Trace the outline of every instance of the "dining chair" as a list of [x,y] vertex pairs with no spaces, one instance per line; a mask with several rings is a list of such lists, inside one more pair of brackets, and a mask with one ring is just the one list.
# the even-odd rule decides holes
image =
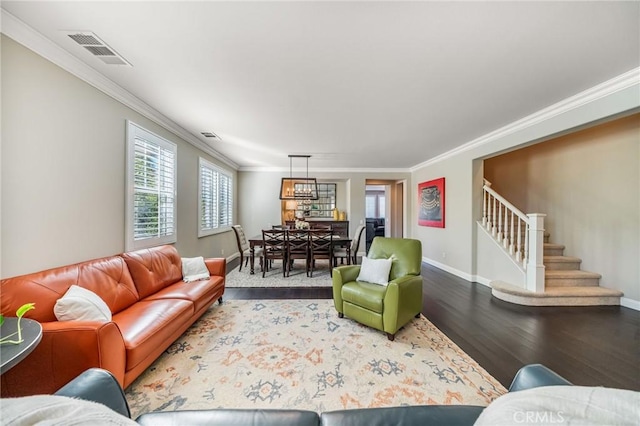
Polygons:
[[[239,272],[241,272],[243,265],[246,267],[249,261],[250,257],[250,247],[243,229],[241,225],[233,225],[232,228],[235,234],[236,238],[237,245],[240,255],[240,263]],[[262,248],[256,247],[254,250],[254,256],[260,258],[260,265],[262,271],[263,265]]]
[[286,275],[287,265],[286,238],[287,230],[277,229],[271,229],[267,230],[262,230],[263,240],[262,253],[264,260],[264,266],[262,272],[262,277],[265,278],[265,272],[270,268],[273,260],[282,260],[283,276],[284,278]]
[[310,252],[309,239],[309,232],[306,230],[289,230],[287,233],[287,278],[289,275],[295,259],[305,259],[305,267],[306,275],[309,276],[309,256]]
[[309,265],[309,276],[312,277],[316,259],[329,259],[329,264],[330,273],[332,276],[333,256],[333,234],[331,230],[315,229],[308,230],[309,236],[310,254]]
[[351,241],[350,245],[345,247],[336,247],[333,254],[334,258],[334,266],[337,266],[337,259],[341,259],[341,264],[343,264],[345,258],[348,265],[353,264],[357,264],[357,255],[362,235],[365,229],[365,225],[359,225],[355,232],[354,237]]

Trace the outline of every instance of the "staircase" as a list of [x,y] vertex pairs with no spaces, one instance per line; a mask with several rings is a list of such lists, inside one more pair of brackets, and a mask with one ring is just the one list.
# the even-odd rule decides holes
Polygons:
[[[521,269],[527,274],[536,268],[545,279],[540,287],[541,280],[527,276],[529,288],[541,288],[541,291],[535,291],[500,281],[491,281],[492,293],[496,298],[513,303],[532,306],[579,306],[620,305],[620,298],[624,295],[620,291],[599,286],[600,274],[581,270],[581,259],[564,255],[565,245],[549,243],[549,234],[545,232],[543,238],[541,229],[539,234],[542,247],[535,248],[535,239],[532,233],[536,227],[527,216],[515,208],[502,197],[490,188],[491,184],[486,182],[483,220],[482,224],[487,230],[491,229],[496,241],[501,242],[505,250],[505,255],[514,257],[516,261],[522,261]],[[535,251],[542,254],[542,267],[536,267]],[[499,219],[504,215],[504,220]]]
[[543,247],[543,263],[545,267],[545,290],[541,293],[534,292],[500,281],[491,282],[492,294],[502,300],[522,305],[537,306],[580,306],[619,305],[623,293],[617,290],[610,289],[599,286],[600,274],[581,270],[581,258],[564,256],[565,245],[549,243],[549,234],[545,232],[545,241]]

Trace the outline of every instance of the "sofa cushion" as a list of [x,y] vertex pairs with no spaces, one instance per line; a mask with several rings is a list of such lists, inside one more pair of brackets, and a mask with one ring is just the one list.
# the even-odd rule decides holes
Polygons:
[[125,346],[126,356],[126,369],[129,370],[133,368],[146,358],[155,349],[162,346],[171,335],[186,324],[195,311],[193,303],[187,300],[173,299],[166,299],[148,300],[144,299],[127,309],[113,316],[113,320],[118,326],[122,334]]
[[144,298],[172,284],[182,280],[182,266],[181,259],[175,247],[168,245],[161,246],[121,254],[125,261],[138,291],[140,298]]
[[167,299],[183,299],[188,300],[194,303],[196,312],[211,305],[217,299],[222,296],[224,289],[224,277],[213,276],[208,280],[203,280],[187,283],[180,281],[155,293],[143,300]]
[[[36,309],[29,312],[28,317],[41,322],[48,322],[57,321],[53,309],[58,299],[62,298],[71,285],[77,285],[87,289],[98,295],[107,305],[112,313],[116,313],[132,305],[138,300],[139,296],[126,264],[120,256],[113,256],[47,270],[2,280],[0,291],[2,312],[13,312],[27,301],[36,303]],[[28,294],[28,300],[23,296]]]
[[62,298],[58,300],[54,306],[54,313],[58,321],[92,321],[107,322],[111,321],[112,316],[108,306],[99,296],[87,289],[74,285],[72,285]]
[[214,425],[237,426],[247,425],[274,426],[316,426],[320,424],[318,414],[313,411],[288,409],[206,409],[204,410],[188,410],[161,412],[154,412],[143,414],[136,419],[137,423],[143,426],[172,425],[207,426]]
[[399,425],[472,425],[484,408],[480,406],[444,405],[418,405],[414,406],[355,409],[331,411],[321,413],[321,425],[326,426],[376,426]]
[[343,285],[341,290],[342,300],[378,313],[383,313],[383,302],[387,287],[365,282],[350,282]]

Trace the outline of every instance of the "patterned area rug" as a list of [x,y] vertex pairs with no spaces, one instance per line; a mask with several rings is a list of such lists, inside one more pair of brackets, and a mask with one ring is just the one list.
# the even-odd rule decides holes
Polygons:
[[505,392],[505,388],[443,334],[424,317],[415,319],[398,332],[394,342],[390,342],[382,332],[363,326],[347,318],[338,319],[332,300],[272,300],[256,301],[232,300],[221,305],[215,304],[144,373],[125,392],[134,418],[145,412],[195,409],[228,408],[290,408],[323,411],[352,408],[428,404],[459,404],[486,405]]
[[281,261],[274,261],[273,267],[266,272],[264,279],[258,262],[256,261],[255,270],[255,274],[251,275],[249,266],[243,267],[241,272],[238,266],[226,276],[226,287],[266,287],[270,288],[277,287],[331,287],[331,280],[329,262],[325,260],[318,260],[314,269],[312,277],[307,277],[305,265],[303,260],[295,260],[289,277],[283,278]]

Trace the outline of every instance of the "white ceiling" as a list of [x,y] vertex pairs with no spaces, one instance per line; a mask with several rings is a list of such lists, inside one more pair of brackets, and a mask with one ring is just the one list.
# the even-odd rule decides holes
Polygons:
[[[362,168],[407,169],[430,159],[640,65],[640,2],[206,2],[113,2],[2,1],[2,8],[175,122],[242,167],[289,167],[288,154],[311,154],[309,168]],[[85,30],[94,32],[134,66],[126,67],[106,65],[69,39],[63,30]],[[215,132],[222,140],[205,139],[200,133]]]

